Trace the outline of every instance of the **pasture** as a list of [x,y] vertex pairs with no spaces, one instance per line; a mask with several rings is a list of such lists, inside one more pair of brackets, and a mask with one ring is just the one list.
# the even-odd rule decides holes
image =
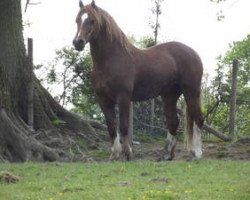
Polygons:
[[[31,162],[13,164],[9,163],[0,164],[0,200],[46,200],[77,200],[81,199],[88,200],[108,200],[112,199],[117,200],[173,200],[177,199],[184,200],[220,200],[224,199],[231,200],[245,200],[250,199],[250,161],[228,160],[213,160],[204,160],[188,162],[184,161],[160,162],[146,161],[140,160],[129,162],[93,162],[71,163],[29,163]],[[9,183],[5,173],[7,172],[14,176],[17,180]]]

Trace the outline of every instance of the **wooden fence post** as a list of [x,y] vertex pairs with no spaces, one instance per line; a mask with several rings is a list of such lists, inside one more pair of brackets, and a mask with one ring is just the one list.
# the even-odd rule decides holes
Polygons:
[[236,101],[237,83],[237,79],[238,67],[239,63],[237,59],[236,58],[233,62],[232,71],[232,79],[231,88],[230,101],[230,105],[229,122],[229,136],[231,140],[234,140],[235,136],[235,125],[236,105]]
[[[154,127],[152,126],[154,126],[155,110],[155,99],[151,99],[150,102],[150,126]],[[153,128],[151,129],[153,130]]]
[[28,124],[29,126],[33,131],[34,127],[34,105],[33,98],[34,94],[33,83],[33,40],[32,38],[28,38],[28,56],[29,64],[28,62],[29,68],[29,74],[28,91]]

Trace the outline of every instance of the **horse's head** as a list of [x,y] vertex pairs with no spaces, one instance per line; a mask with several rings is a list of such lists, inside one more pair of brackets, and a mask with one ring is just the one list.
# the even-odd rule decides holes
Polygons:
[[73,41],[73,44],[76,50],[81,51],[84,49],[86,43],[88,43],[92,38],[93,40],[94,36],[98,30],[97,31],[98,27],[94,14],[95,13],[98,11],[98,7],[96,5],[94,0],[93,0],[91,4],[89,5],[84,6],[81,0],[80,0],[79,5],[80,9],[78,13],[76,18],[77,28],[77,32],[75,37]]

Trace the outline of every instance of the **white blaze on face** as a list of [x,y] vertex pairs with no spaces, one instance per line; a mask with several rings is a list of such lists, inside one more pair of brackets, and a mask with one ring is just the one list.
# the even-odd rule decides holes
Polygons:
[[86,13],[84,13],[81,17],[82,24],[88,17],[88,14]]
[[81,30],[82,27],[81,27],[84,21],[88,18],[88,14],[86,13],[85,13],[81,16],[81,20],[78,19],[77,21],[78,25],[77,32],[75,38],[77,40],[81,39],[80,38]]

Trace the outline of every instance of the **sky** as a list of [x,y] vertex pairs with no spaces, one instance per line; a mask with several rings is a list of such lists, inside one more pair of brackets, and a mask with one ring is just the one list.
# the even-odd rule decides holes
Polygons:
[[[213,76],[216,65],[216,58],[220,55],[225,53],[230,43],[241,40],[248,34],[250,34],[250,0],[228,0],[224,3],[220,4],[211,3],[210,0],[164,0],[162,4],[162,15],[160,15],[160,21],[161,27],[159,31],[159,42],[178,41],[188,45],[197,51],[203,61],[205,72]],[[31,37],[34,41],[34,64],[46,64],[52,61],[55,56],[55,51],[65,46],[72,46],[72,41],[76,31],[75,17],[79,9],[78,4],[78,0],[29,0],[33,3],[40,2],[39,4],[29,6],[27,12],[23,14],[23,18],[24,24],[31,24],[24,26],[24,38]],[[153,32],[148,23],[154,19],[150,10],[153,5],[152,0],[95,0],[96,4],[106,10],[115,20],[125,34],[132,35],[138,38],[145,36],[153,36]],[[222,21],[217,21],[216,15],[222,9],[226,18]],[[88,4],[92,0],[83,0],[83,4]],[[23,8],[26,0],[22,0]]]

